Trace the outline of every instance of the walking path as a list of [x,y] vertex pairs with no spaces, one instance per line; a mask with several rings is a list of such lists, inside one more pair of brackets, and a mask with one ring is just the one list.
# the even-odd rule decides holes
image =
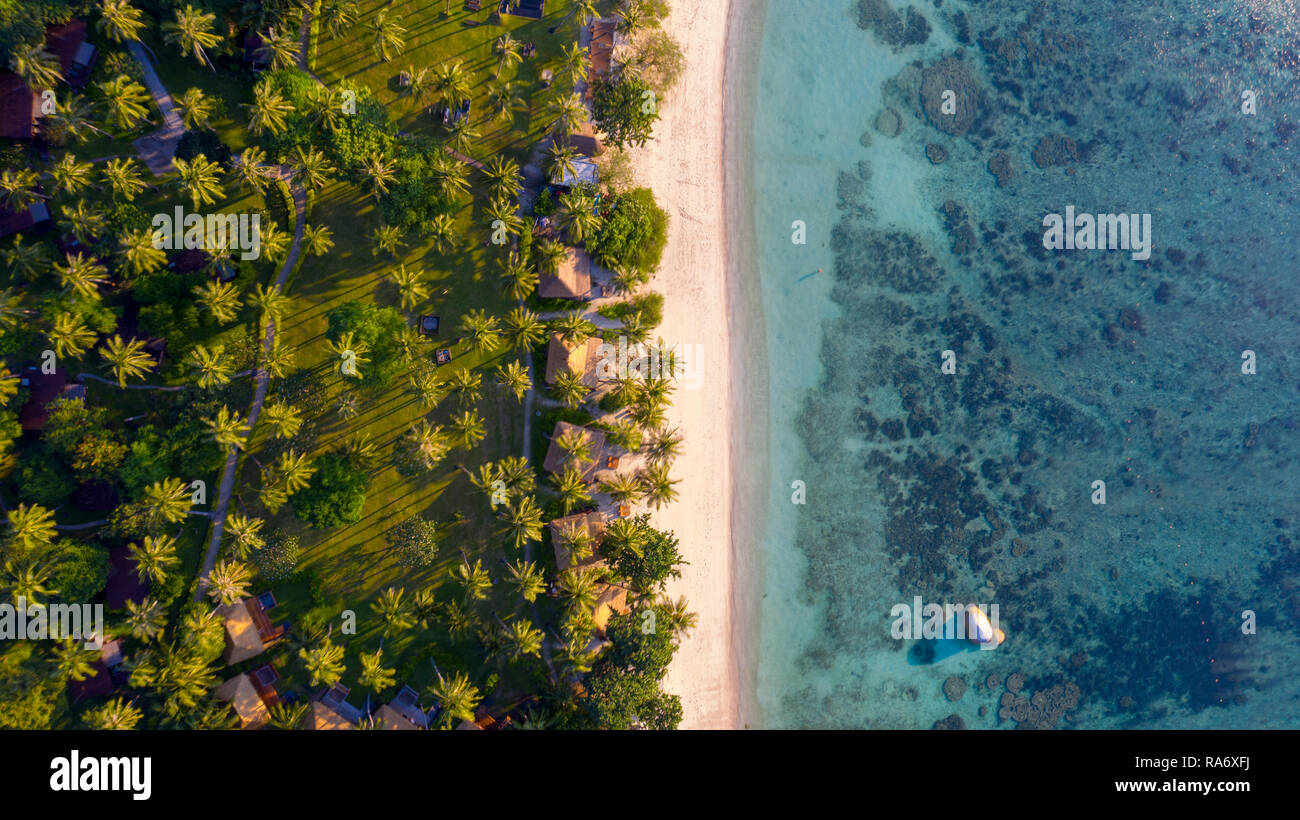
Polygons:
[[[232,448],[227,458],[216,504],[210,514],[213,521],[212,535],[194,597],[195,602],[201,600],[208,586],[208,578],[215,564],[219,551],[229,504],[236,478],[240,448]],[[302,185],[290,181],[296,214],[296,222],[293,240],[274,286],[282,290],[298,259],[305,226],[306,194]],[[255,394],[248,416],[246,439],[251,437],[267,393],[269,378],[268,370],[258,367],[256,374]],[[264,349],[268,356],[273,348],[276,330],[276,317],[268,317],[264,341]],[[281,166],[280,175],[282,179],[289,176],[291,170],[286,166]]]
[[156,178],[175,171],[173,161],[176,145],[185,131],[170,94],[162,83],[141,44],[135,41],[128,41],[128,47],[132,55],[141,66],[146,85],[164,120],[164,126],[158,131],[135,140],[134,144],[141,159]]

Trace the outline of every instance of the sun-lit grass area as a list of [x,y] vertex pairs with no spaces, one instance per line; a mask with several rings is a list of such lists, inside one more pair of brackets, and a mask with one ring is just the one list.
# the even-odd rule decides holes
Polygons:
[[[307,224],[328,226],[336,245],[323,256],[307,256],[287,287],[291,303],[278,332],[315,389],[311,414],[297,440],[309,444],[312,457],[339,449],[351,436],[366,435],[375,446],[363,516],[357,523],[318,531],[298,519],[288,503],[266,525],[298,536],[303,552],[296,577],[271,585],[280,603],[276,619],[328,619],[338,631],[345,609],[356,613],[356,636],[345,636],[350,685],[358,668],[357,655],[384,645],[385,664],[396,667],[399,681],[422,687],[433,677],[432,658],[443,668],[465,669],[478,681],[500,667],[469,635],[452,640],[445,625],[434,623],[384,636],[382,619],[370,609],[378,594],[391,585],[405,590],[409,600],[421,588],[434,587],[440,600],[460,600],[461,590],[449,574],[463,561],[481,561],[498,582],[477,610],[507,616],[521,607],[517,593],[502,584],[502,561],[523,556],[507,540],[484,492],[472,485],[464,470],[509,456],[525,456],[522,404],[494,384],[493,368],[518,357],[505,349],[476,353],[458,338],[461,319],[473,309],[501,317],[515,305],[501,293],[496,266],[500,248],[486,245],[481,211],[486,197],[483,176],[471,170],[471,190],[455,216],[459,245],[441,253],[415,233],[407,233],[399,261],[372,252],[371,233],[384,223],[372,197],[358,185],[342,180],[332,182],[316,195]],[[577,38],[577,24],[570,20],[555,36],[546,32],[563,15],[565,3],[551,2],[543,22],[505,16],[505,26],[464,27],[464,19],[487,20],[488,10],[469,14],[460,2],[443,18],[442,3],[398,2],[389,6],[408,28],[406,52],[386,63],[374,58],[363,24],[337,40],[322,29],[315,74],[330,84],[345,78],[371,87],[401,130],[441,137],[446,131],[396,90],[395,76],[405,68],[459,58],[472,73],[474,128],[483,136],[468,152],[481,160],[501,151],[522,161],[543,132],[543,123],[526,110],[510,125],[487,122],[484,89],[498,67],[491,43],[507,29],[520,41],[537,43],[537,54],[503,76],[518,83],[538,115],[544,106],[538,74],[565,41]],[[428,273],[431,297],[406,318],[411,325],[424,312],[441,318],[440,332],[429,340],[424,356],[448,347],[454,359],[438,369],[439,382],[468,367],[482,375],[481,399],[467,405],[449,394],[433,410],[425,410],[401,377],[385,390],[367,389],[364,377],[358,382],[339,375],[336,358],[325,347],[329,311],[352,300],[397,309],[400,294],[387,275],[399,264]],[[428,473],[408,476],[397,469],[392,456],[396,440],[421,417],[447,428],[453,415],[471,407],[482,416],[487,437],[473,448],[458,447]],[[417,570],[399,565],[384,536],[395,525],[417,514],[439,525],[440,544],[435,565]],[[261,469],[285,444],[269,440],[262,424],[242,461],[232,510],[256,502]],[[290,683],[303,683],[292,645],[274,649],[272,656]],[[346,420],[336,411],[340,397],[349,390],[359,396],[359,415]],[[368,20],[383,3],[365,3],[361,20]],[[505,691],[527,691],[535,682],[519,680]],[[533,560],[552,563],[534,543]],[[506,666],[505,683],[519,673]]]

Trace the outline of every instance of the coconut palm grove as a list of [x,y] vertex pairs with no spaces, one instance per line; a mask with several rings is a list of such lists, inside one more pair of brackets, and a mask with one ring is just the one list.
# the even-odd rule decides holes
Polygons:
[[[503,729],[676,728],[682,705],[661,686],[668,663],[696,616],[664,588],[685,569],[674,534],[653,527],[649,513],[675,500],[674,458],[685,444],[665,415],[674,391],[673,356],[656,334],[663,300],[652,288],[669,226],[652,190],[636,185],[631,165],[682,70],[682,50],[660,26],[667,0],[29,0],[0,4],[0,497],[0,729]],[[103,612],[77,635],[59,631],[57,614]]]

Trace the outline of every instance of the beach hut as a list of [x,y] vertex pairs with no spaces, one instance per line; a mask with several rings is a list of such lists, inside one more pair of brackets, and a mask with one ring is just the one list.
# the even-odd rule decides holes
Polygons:
[[560,333],[553,333],[548,348],[545,384],[554,385],[560,375],[566,371],[580,376],[581,382],[589,388],[595,389],[600,381],[598,374],[599,350],[603,342],[597,337],[589,337],[572,345],[566,345]]
[[226,681],[214,691],[213,695],[217,700],[228,703],[240,719],[242,729],[259,729],[266,725],[269,720],[269,712],[266,705],[249,675],[245,672]]
[[574,430],[582,432],[586,437],[588,454],[586,458],[574,461],[582,472],[584,479],[590,478],[603,462],[602,458],[605,445],[606,435],[603,431],[584,427],[561,421],[556,423],[543,465],[546,471],[555,474],[561,474],[571,459],[570,455],[557,443],[557,439],[564,435],[567,431]]
[[567,246],[565,258],[560,262],[555,274],[539,275],[537,294],[543,298],[556,298],[574,300],[586,300],[590,298],[592,286],[592,260],[585,250]]
[[[552,520],[549,524],[557,569],[563,571],[573,566],[581,568],[603,568],[607,565],[599,553],[598,545],[604,533],[606,516],[598,511],[575,514]],[[575,562],[566,535],[575,528],[584,528],[591,541],[593,548],[591,553]]]

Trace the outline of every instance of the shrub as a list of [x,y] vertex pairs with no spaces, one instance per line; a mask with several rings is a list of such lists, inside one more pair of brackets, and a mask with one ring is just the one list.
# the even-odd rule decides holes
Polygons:
[[175,156],[188,162],[201,154],[209,160],[220,164],[224,170],[228,172],[232,169],[230,148],[223,143],[215,132],[209,129],[200,131],[186,131],[177,144]]
[[602,265],[609,268],[626,267],[644,274],[652,274],[658,267],[667,238],[668,214],[656,204],[652,191],[645,187],[614,195],[601,227],[587,247]]
[[316,459],[314,463],[316,470],[309,487],[299,491],[290,498],[296,516],[317,528],[326,528],[355,523],[361,519],[365,502],[368,477],[365,471],[357,467],[342,455],[335,453],[328,453]]
[[68,603],[87,603],[105,589],[108,576],[108,556],[105,550],[85,543],[71,542],[63,547],[63,557],[54,575],[52,586],[57,589],[61,600]]
[[254,553],[253,560],[263,578],[269,582],[279,581],[289,577],[295,572],[301,553],[299,539],[278,528],[266,536],[264,545]]
[[437,525],[416,515],[398,524],[386,533],[386,538],[391,548],[396,552],[398,563],[407,567],[418,568],[430,566],[436,559],[437,547]]

